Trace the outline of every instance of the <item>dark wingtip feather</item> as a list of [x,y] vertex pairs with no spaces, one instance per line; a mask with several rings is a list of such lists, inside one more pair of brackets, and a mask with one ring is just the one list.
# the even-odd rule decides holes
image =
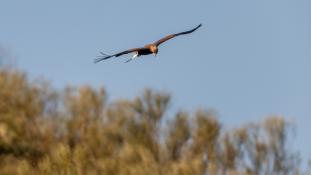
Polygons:
[[98,59],[94,59],[94,64],[98,63],[100,60],[99,59],[101,58],[96,58]]
[[112,57],[111,55],[108,55],[102,52],[99,53],[103,56],[99,56],[98,58],[94,59],[94,62],[95,64],[103,60],[104,60],[108,59]]
[[100,52],[101,55],[106,57],[107,56],[111,56],[102,52]]
[[95,59],[94,60],[94,64],[99,63],[97,62],[101,61],[101,58],[97,58]]
[[193,30],[195,30],[201,27],[202,25],[202,23],[201,23]]
[[99,62],[107,59],[111,57],[103,57],[101,58],[94,59],[94,62],[95,64]]

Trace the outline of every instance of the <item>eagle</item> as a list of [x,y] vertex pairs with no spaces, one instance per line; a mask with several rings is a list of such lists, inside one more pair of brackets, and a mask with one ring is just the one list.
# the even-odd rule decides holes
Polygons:
[[144,47],[136,48],[129,49],[112,55],[108,55],[102,52],[100,52],[101,56],[94,60],[94,63],[97,63],[101,61],[106,60],[113,57],[118,57],[126,54],[133,53],[134,53],[133,57],[127,60],[126,63],[129,62],[134,59],[143,55],[147,55],[152,54],[155,56],[157,55],[158,51],[158,47],[163,43],[173,38],[178,36],[183,35],[189,34],[195,31],[203,25],[201,24],[198,25],[198,26],[188,31],[178,33],[169,35],[153,43],[145,45]]

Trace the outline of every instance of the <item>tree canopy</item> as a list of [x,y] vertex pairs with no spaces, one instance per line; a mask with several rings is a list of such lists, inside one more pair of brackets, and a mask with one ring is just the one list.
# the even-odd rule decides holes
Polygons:
[[191,175],[222,174],[235,175],[239,174],[250,175],[272,174],[276,175],[295,174],[303,174],[298,153],[288,146],[292,128],[291,124],[283,117],[275,116],[268,117],[258,122],[245,124],[233,129],[229,129],[223,126],[217,118],[217,114],[211,111],[197,110],[193,115],[181,110],[172,115],[168,115],[168,107],[171,102],[171,98],[169,94],[146,89],[142,94],[134,99],[109,101],[105,88],[95,89],[89,86],[73,87],[68,87],[63,90],[55,90],[46,82],[35,82],[29,81],[25,73],[15,70],[1,68],[0,73],[0,174],[6,175],[17,174],[50,175],[54,174],[101,175]]

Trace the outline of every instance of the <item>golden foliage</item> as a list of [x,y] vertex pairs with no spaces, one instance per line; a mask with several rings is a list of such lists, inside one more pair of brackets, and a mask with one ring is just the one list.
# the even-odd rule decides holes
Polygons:
[[[69,87],[62,91],[54,91],[47,83],[41,82],[35,83],[28,81],[26,75],[18,71],[1,69],[0,74],[0,174],[28,174],[39,175],[43,174],[78,175],[91,174],[98,175],[162,175],[166,174],[181,175],[226,174],[232,175],[239,174],[294,174],[300,171],[298,156],[286,147],[289,123],[280,117],[271,117],[260,123],[251,124],[232,130],[225,130],[218,121],[214,113],[198,110],[194,115],[190,115],[185,112],[179,112],[173,117],[165,118],[170,99],[168,94],[154,92],[148,89],[141,96],[131,100],[107,101],[107,92],[102,88],[97,90],[87,86],[75,88]],[[162,122],[164,118],[171,120],[167,125]]]

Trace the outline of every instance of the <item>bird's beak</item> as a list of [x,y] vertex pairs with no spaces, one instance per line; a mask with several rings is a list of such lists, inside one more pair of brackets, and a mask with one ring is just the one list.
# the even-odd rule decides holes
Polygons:
[[152,54],[156,57],[158,55],[155,53]]

